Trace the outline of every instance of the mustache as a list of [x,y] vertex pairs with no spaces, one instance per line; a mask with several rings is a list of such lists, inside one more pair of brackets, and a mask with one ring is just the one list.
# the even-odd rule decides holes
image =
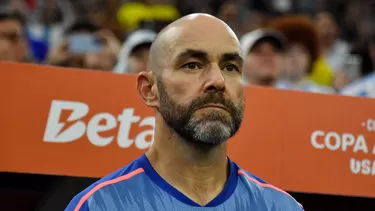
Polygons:
[[220,93],[209,93],[211,94],[207,94],[198,98],[191,103],[190,108],[193,112],[194,111],[208,104],[220,104],[222,105],[232,112],[234,112],[236,111],[236,107],[233,102],[232,102],[224,97],[224,94]]

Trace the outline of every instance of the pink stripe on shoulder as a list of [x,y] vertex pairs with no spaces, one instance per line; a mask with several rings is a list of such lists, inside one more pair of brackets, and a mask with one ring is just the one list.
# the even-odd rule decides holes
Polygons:
[[139,168],[129,173],[114,179],[110,180],[100,183],[82,197],[77,205],[74,210],[75,211],[79,211],[82,206],[87,199],[91,196],[97,191],[102,188],[108,185],[109,185],[122,181],[129,179],[140,173],[144,172],[144,170],[143,168]]
[[[242,174],[248,179],[260,186],[273,189],[280,192],[285,194],[292,198],[293,198],[290,194],[285,191],[274,186],[270,184],[268,184],[262,183],[248,175],[245,171],[241,170],[238,170],[238,174]],[[303,207],[302,204],[301,204],[297,202],[301,207]]]

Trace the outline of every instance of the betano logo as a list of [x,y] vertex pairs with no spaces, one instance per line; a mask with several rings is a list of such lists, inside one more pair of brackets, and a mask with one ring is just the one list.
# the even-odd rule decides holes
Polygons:
[[[112,130],[118,127],[117,142],[119,147],[123,148],[127,148],[134,144],[139,149],[147,149],[152,144],[154,137],[154,132],[155,118],[151,116],[141,119],[141,117],[134,115],[134,108],[125,108],[121,114],[116,117],[109,113],[100,113],[93,115],[87,123],[87,124],[82,120],[89,112],[89,107],[87,104],[80,102],[53,100],[51,106],[45,131],[43,140],[46,142],[59,143],[67,143],[76,141],[82,138],[86,134],[89,141],[96,146],[103,147],[108,145],[113,142],[116,136],[103,137],[98,134],[101,132]],[[129,135],[133,124],[135,124],[138,123],[139,127],[146,126],[151,126],[151,129],[145,130],[137,134],[134,139],[130,139]],[[65,122],[60,122],[61,115],[64,110],[72,111]],[[151,136],[151,141],[146,140],[147,136]],[[105,124],[102,123],[104,119]]]

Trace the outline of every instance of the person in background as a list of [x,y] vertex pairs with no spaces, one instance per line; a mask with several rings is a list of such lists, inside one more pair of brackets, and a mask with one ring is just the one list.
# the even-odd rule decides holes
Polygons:
[[279,73],[282,66],[282,54],[285,49],[285,44],[286,40],[282,34],[276,31],[268,29],[259,29],[252,31],[245,34],[241,37],[240,42],[241,47],[244,54],[243,81],[244,85],[248,85],[263,86],[274,87],[276,86]]
[[335,73],[335,75],[332,87],[337,91],[339,91],[346,86],[360,77],[363,66],[366,61],[363,60],[365,59],[362,55],[355,51],[351,51],[350,54],[344,56],[345,61],[343,66],[340,70]]
[[126,40],[121,48],[120,52],[117,59],[118,59],[117,63],[113,71],[117,73],[121,73],[136,74],[143,71],[146,71],[146,68],[149,52],[150,47],[153,41],[156,37],[156,32],[146,29],[140,29],[131,33]]
[[267,18],[268,18],[267,14],[265,14],[259,11],[253,10],[252,9],[249,13],[249,16],[248,16],[246,21],[244,22],[243,29],[245,33],[248,32],[258,29],[263,27],[266,22]]
[[251,14],[249,10],[243,3],[238,0],[215,0],[210,2],[210,6],[212,9],[213,14],[217,17],[222,20],[230,26],[238,36],[240,36],[246,32],[248,31],[246,27],[247,27],[249,23],[253,22],[255,20],[252,20],[250,16]]
[[0,61],[23,62],[29,62],[28,51],[28,46],[27,39],[25,31],[25,22],[24,17],[20,14],[16,12],[8,11],[1,11],[0,14]]
[[[86,18],[95,24],[102,28],[105,28],[113,32],[116,36],[118,38],[122,41],[123,41],[124,36],[124,32],[119,23],[117,18],[115,14],[116,14],[123,2],[123,0],[86,0],[81,2],[84,4],[85,11],[84,9]],[[75,0],[70,0],[73,1]]]
[[340,93],[340,94],[350,96],[355,96],[364,97],[375,98],[375,72],[372,72],[366,76],[355,81],[341,90]]
[[[63,37],[64,33],[64,23],[68,23],[68,21],[72,21],[72,17],[73,15],[71,10],[69,10],[69,6],[66,1],[46,0],[37,0],[36,3],[36,8],[31,12],[29,20],[27,24],[27,32],[29,41],[30,49],[30,53],[33,58],[36,62],[40,63],[44,62],[48,55],[49,51],[57,46]],[[64,13],[69,15],[62,16]]]
[[320,38],[320,42],[323,55],[325,59],[330,66],[334,72],[340,71],[343,67],[345,63],[345,59],[350,50],[350,46],[344,41],[339,39],[339,29],[337,24],[333,16],[328,12],[321,12],[317,14],[315,22],[318,30],[318,34]]
[[361,73],[362,77],[356,80],[347,86],[346,86],[340,90],[341,95],[355,96],[375,98],[375,73],[374,69],[375,59],[375,36],[373,36],[368,46],[365,48],[358,49],[356,52],[360,55],[361,61]]
[[279,31],[285,36],[288,42],[287,45],[288,46],[284,57],[284,64],[280,75],[282,80],[280,80],[278,88],[324,93],[334,93],[333,89],[327,86],[319,85],[321,84],[330,85],[332,84],[333,76],[332,72],[328,65],[322,57],[319,45],[319,40],[317,32],[313,22],[309,18],[302,16],[283,16],[270,21],[268,24],[269,27]]
[[348,86],[353,82],[356,81],[356,82],[361,81],[360,76],[365,78],[370,75],[374,72],[375,54],[375,37],[373,36],[371,40],[366,44],[359,47],[351,50],[349,55],[345,59],[345,67],[340,71],[336,73],[334,83],[334,88],[339,91]]
[[158,2],[160,1],[154,0],[140,0],[132,2],[128,2],[122,5],[119,9],[117,13],[117,18],[122,29],[127,32],[139,28],[142,21],[157,21],[155,22],[162,21],[160,22],[168,21],[172,21],[180,17],[180,15],[176,7],[172,4],[162,4]]
[[27,15],[30,11],[30,8],[25,0],[3,0],[1,1],[7,2],[9,7],[11,8],[16,12],[22,14],[23,16]]
[[116,37],[111,31],[103,29],[88,21],[83,20],[75,23],[68,27],[65,33],[65,38],[50,54],[47,63],[51,65],[98,70],[111,71],[115,63],[116,57],[120,49],[120,43]]

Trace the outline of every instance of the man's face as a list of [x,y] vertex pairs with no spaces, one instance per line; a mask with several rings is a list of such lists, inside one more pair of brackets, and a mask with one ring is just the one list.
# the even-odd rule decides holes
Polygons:
[[6,61],[21,62],[25,61],[27,54],[27,50],[26,43],[23,32],[23,27],[18,21],[10,19],[0,20],[0,61]]
[[180,36],[176,39],[166,60],[166,67],[157,78],[157,86],[159,94],[159,111],[167,124],[178,133],[177,134],[185,140],[195,144],[206,146],[214,146],[222,143],[235,134],[238,130],[242,121],[244,110],[244,94],[243,87],[241,83],[242,59],[240,56],[240,50],[237,41],[229,35],[219,35],[207,32],[197,36],[197,33],[182,32]]
[[260,81],[276,80],[280,71],[282,63],[282,57],[280,51],[271,43],[266,41],[262,41],[259,43],[257,43],[245,59],[244,69],[244,73],[245,78],[249,81],[259,80]]

